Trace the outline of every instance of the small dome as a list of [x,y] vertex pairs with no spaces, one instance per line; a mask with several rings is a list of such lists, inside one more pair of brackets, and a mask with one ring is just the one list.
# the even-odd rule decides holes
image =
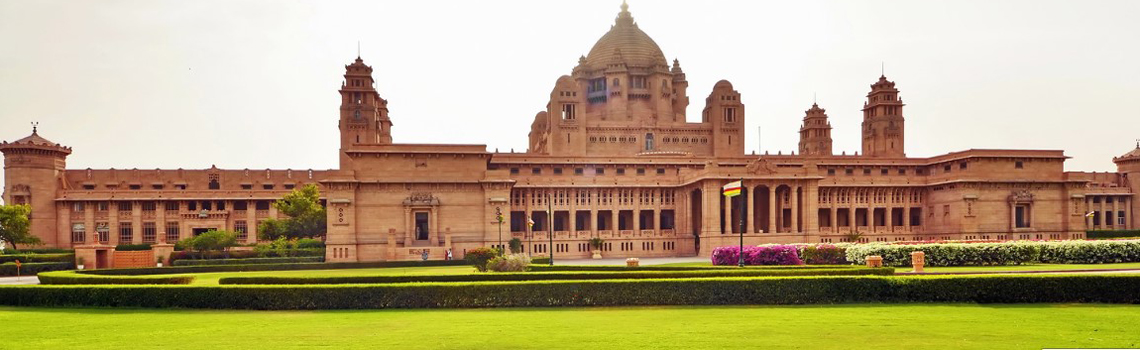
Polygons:
[[29,142],[35,145],[49,145],[53,146],[57,144],[40,136],[34,131],[33,134],[15,141],[13,143],[20,143],[24,144]]
[[630,66],[644,67],[658,64],[667,65],[663,52],[653,39],[637,27],[628,9],[628,4],[622,3],[622,10],[617,17],[615,25],[604,35],[599,39],[590,51],[586,58],[586,63],[596,69],[603,68],[618,59]]
[[1138,143],[1136,148],[1129,152],[1117,158],[1118,159],[1125,159],[1140,158],[1140,143]]

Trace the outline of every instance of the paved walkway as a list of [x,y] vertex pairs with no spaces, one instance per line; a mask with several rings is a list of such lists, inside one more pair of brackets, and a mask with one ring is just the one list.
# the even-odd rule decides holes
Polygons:
[[[620,265],[624,266],[627,263],[625,258],[582,259],[558,259],[556,254],[554,261],[556,265]],[[639,265],[655,265],[679,263],[691,263],[710,262],[710,258],[698,257],[669,257],[667,258],[639,258]]]
[[24,276],[20,277],[0,277],[0,285],[20,285],[35,284],[39,284],[38,277],[34,276]]

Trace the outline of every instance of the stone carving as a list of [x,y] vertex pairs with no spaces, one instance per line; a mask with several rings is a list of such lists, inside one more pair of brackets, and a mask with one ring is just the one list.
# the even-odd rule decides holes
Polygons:
[[435,197],[430,193],[426,192],[414,192],[403,201],[403,205],[411,206],[424,205],[431,206],[435,206],[440,204],[439,199]]
[[764,159],[757,159],[747,164],[746,170],[751,173],[758,174],[772,174],[777,172],[775,165],[768,161]]
[[12,194],[30,194],[30,186],[23,184],[16,184],[11,186],[11,190]]
[[1009,198],[1010,202],[1032,202],[1035,196],[1028,190],[1018,190],[1012,192]]

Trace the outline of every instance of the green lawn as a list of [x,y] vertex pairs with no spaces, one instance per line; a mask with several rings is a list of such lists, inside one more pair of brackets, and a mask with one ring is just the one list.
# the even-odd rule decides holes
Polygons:
[[226,311],[119,309],[61,309],[0,307],[0,323],[5,326],[4,344],[21,348],[72,348],[81,349],[136,348],[197,348],[214,349],[287,348],[436,349],[492,348],[496,349],[565,348],[599,349],[656,348],[916,349],[1039,349],[1043,347],[1140,347],[1135,325],[1140,324],[1140,305],[1067,304],[1063,305],[864,304],[860,305],[796,306],[673,307],[333,311]]
[[192,285],[218,285],[218,280],[223,277],[233,277],[237,276],[248,277],[275,276],[280,277],[298,277],[321,276],[327,277],[340,276],[367,276],[390,275],[406,275],[410,274],[421,275],[443,275],[472,273],[475,269],[470,266],[438,266],[434,267],[381,268],[353,269],[313,270],[273,271],[239,272],[194,273],[195,279]]

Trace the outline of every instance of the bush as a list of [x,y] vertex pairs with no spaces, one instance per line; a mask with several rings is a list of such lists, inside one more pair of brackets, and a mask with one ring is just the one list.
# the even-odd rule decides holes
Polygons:
[[845,248],[830,244],[822,244],[818,245],[802,245],[798,246],[800,256],[804,263],[811,265],[839,265],[847,263]]
[[1140,237],[1140,230],[1090,230],[1086,232],[1086,237],[1090,239],[1103,239],[1126,238]]
[[531,264],[536,264],[549,265],[551,261],[551,257],[534,257],[532,258],[531,259]]
[[115,251],[140,251],[151,250],[152,248],[151,244],[120,244],[116,246]]
[[74,254],[68,253],[60,253],[58,254],[26,254],[4,255],[0,255],[0,263],[8,263],[18,260],[24,263],[56,262],[73,262],[75,258]]
[[377,262],[349,262],[327,263],[304,263],[270,264],[224,265],[186,266],[112,269],[85,270],[81,273],[99,275],[149,275],[195,273],[226,272],[271,271],[312,270],[339,269],[371,268],[410,267],[445,266],[461,266],[467,264],[463,261],[454,260],[450,261],[436,260],[438,261],[399,261]]
[[319,248],[321,249],[325,248],[325,242],[321,240],[317,239],[307,238],[297,239],[296,248],[301,249],[310,249]]
[[235,265],[258,264],[271,264],[294,263],[318,263],[324,261],[324,257],[279,257],[275,258],[257,258],[235,259],[219,259],[197,260],[188,260],[186,259],[175,261],[172,266],[193,266],[216,265]]
[[883,256],[883,264],[890,266],[910,266],[910,253],[914,251],[924,251],[926,266],[1002,265],[1036,263],[1098,264],[1103,263],[1136,262],[1140,261],[1140,241],[1017,241],[997,243],[941,243],[896,245],[875,243],[852,245],[847,248],[846,252],[848,262],[861,264],[866,256],[875,255]]
[[[19,270],[19,274],[23,276],[35,275],[42,272],[65,270],[70,270],[75,268],[74,263],[68,262],[44,262],[40,263],[21,263]],[[17,268],[15,262],[9,262],[7,263],[0,264],[0,276],[17,276]]]
[[5,255],[14,254],[73,254],[74,250],[70,249],[54,248],[24,249],[17,249],[4,248],[1,253]]
[[322,248],[307,248],[305,249],[293,249],[285,251],[286,256],[280,256],[275,252],[264,255],[256,251],[231,251],[225,252],[215,251],[201,252],[177,251],[172,253],[170,257],[172,266],[178,260],[191,260],[234,259],[265,258],[268,257],[324,257],[326,251]]
[[75,271],[58,271],[42,273],[38,276],[40,283],[47,285],[82,285],[105,284],[189,284],[194,280],[194,276],[109,276],[93,275]]
[[582,306],[829,304],[842,303],[959,302],[988,303],[1109,303],[1132,304],[1140,303],[1140,293],[1120,292],[1140,290],[1140,276],[1134,275],[1003,275],[997,276],[899,277],[885,276],[710,278],[579,281],[428,283],[374,285],[248,286],[7,286],[0,289],[0,304],[12,306],[63,307],[113,307],[247,309],[277,310],[300,309],[459,308]]
[[501,251],[495,248],[479,247],[467,251],[465,257],[466,262],[474,267],[479,271],[486,271],[487,263],[489,261],[493,258],[501,255]]
[[515,254],[522,253],[523,244],[521,238],[515,237],[508,241],[509,250],[511,254]]
[[527,256],[523,254],[513,254],[505,256],[497,256],[487,261],[486,270],[496,272],[526,272],[532,260]]
[[[798,255],[798,250],[795,246],[789,245],[764,245],[760,246],[744,246],[744,261],[745,265],[801,265],[803,264]],[[740,252],[739,247],[735,246],[729,247],[718,247],[713,250],[711,258],[714,265],[737,265],[739,262]]]
[[456,275],[393,275],[379,276],[285,277],[266,276],[260,277],[224,277],[219,280],[219,284],[270,284],[274,285],[295,284],[369,284],[392,283],[443,282],[527,281],[572,280],[588,280],[688,278],[786,276],[841,276],[874,275],[889,276],[894,274],[894,268],[853,268],[798,270],[783,269],[722,269],[679,271],[623,271],[559,272],[505,273],[500,274],[490,273],[476,273]]

